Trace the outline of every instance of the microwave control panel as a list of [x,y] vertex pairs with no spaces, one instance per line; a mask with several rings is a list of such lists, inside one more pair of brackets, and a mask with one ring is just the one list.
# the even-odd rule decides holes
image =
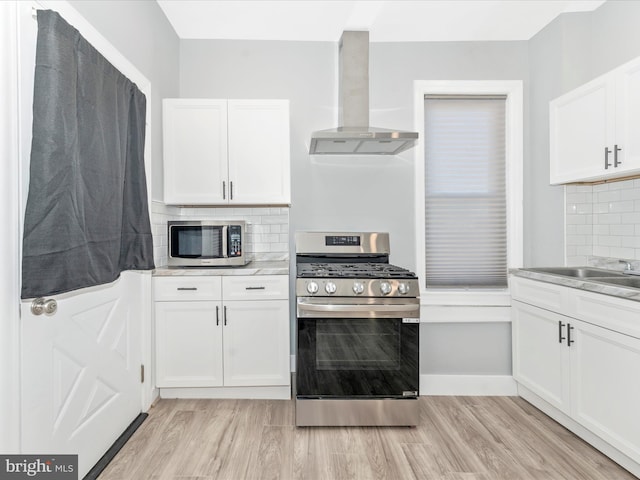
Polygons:
[[229,257],[236,257],[242,255],[242,227],[238,225],[230,225],[228,228],[228,245]]

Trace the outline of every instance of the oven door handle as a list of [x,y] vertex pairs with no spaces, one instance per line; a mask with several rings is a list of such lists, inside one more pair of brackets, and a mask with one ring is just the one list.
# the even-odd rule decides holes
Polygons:
[[360,318],[393,318],[404,317],[419,318],[419,305],[414,304],[404,305],[380,304],[376,305],[362,304],[358,305],[342,304],[318,304],[298,301],[298,316],[305,317],[323,317],[330,316],[335,317],[339,316],[343,317]]

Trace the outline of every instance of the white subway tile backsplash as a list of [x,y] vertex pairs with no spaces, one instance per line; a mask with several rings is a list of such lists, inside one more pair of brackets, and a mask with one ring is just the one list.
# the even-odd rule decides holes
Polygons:
[[595,264],[604,257],[614,262],[618,259],[640,259],[640,179],[595,185],[572,185],[566,187],[565,207],[566,217],[565,231],[566,237],[566,257],[568,265]]
[[605,202],[601,203],[595,203],[594,206],[594,212],[592,212],[598,214],[601,213],[609,213],[609,204],[608,202]]
[[610,225],[610,234],[620,236],[631,236],[635,235],[635,225],[630,225],[624,224],[626,225]]
[[609,202],[609,213],[613,213],[632,212],[634,211],[634,201],[618,201],[614,202]]

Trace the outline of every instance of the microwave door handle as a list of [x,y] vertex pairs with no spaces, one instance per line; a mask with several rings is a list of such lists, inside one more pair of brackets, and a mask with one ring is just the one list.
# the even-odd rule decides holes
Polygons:
[[225,225],[222,228],[222,253],[221,257],[226,259],[229,255],[228,254],[228,227],[229,226]]

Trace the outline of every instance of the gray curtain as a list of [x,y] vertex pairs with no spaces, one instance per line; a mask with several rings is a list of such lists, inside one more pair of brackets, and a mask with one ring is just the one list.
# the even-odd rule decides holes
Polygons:
[[38,11],[38,26],[33,113],[33,135],[30,166],[30,180],[23,239],[22,298],[50,295],[114,281],[125,270],[145,270],[154,268],[152,238],[148,210],[144,157],[146,99],[137,86],[118,71],[81,36],[79,32],[53,11]]

